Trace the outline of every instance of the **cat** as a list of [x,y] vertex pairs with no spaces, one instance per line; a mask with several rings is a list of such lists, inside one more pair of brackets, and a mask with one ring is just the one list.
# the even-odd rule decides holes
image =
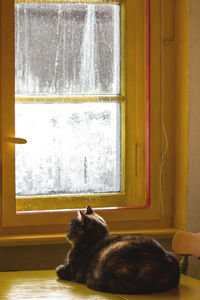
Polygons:
[[103,218],[93,211],[91,207],[87,206],[85,214],[79,211],[77,217],[72,219],[67,233],[68,240],[72,243],[72,247],[68,254],[66,263],[57,267],[56,272],[59,279],[83,283],[88,287],[95,290],[112,293],[135,294],[142,294],[165,291],[178,285],[180,276],[178,260],[173,253],[165,251],[163,247],[158,242],[151,238],[139,235],[109,234],[107,225]]

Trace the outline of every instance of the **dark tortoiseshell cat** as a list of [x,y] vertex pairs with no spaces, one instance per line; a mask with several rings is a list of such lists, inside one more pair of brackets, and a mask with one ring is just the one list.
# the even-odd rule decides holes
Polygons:
[[148,237],[144,237],[136,235],[131,235],[109,234],[106,222],[88,206],[85,214],[78,212],[78,216],[71,221],[67,234],[67,238],[71,241],[73,245],[68,255],[66,263],[57,267],[57,275],[60,279],[65,280],[73,281],[86,284],[89,288],[105,292],[135,294],[140,294],[164,291],[177,286],[179,279],[179,266],[178,261],[172,253],[165,251],[159,243]]

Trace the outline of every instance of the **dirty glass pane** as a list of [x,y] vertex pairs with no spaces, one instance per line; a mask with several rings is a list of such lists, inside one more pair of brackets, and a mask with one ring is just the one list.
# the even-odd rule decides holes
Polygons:
[[16,145],[16,195],[42,195],[80,193],[90,193],[113,192],[120,191],[120,103],[91,103],[85,103],[26,103],[16,103],[16,135],[27,139],[28,143],[24,145]]
[[15,4],[15,62],[16,74],[15,78],[16,86],[16,95],[26,97],[26,96],[81,95],[115,95],[120,94],[120,5],[108,4],[43,4],[39,4],[27,3]]

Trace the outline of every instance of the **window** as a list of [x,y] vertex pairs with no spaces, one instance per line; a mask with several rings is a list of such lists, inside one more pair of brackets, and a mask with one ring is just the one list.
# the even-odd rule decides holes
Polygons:
[[[74,209],[84,208],[87,204],[100,209],[102,214],[114,228],[130,228],[142,220],[146,220],[145,226],[151,221],[169,224],[170,204],[166,206],[164,216],[161,209],[165,203],[160,191],[162,167],[160,156],[162,146],[161,139],[161,118],[160,114],[162,87],[162,46],[161,41],[162,25],[161,4],[160,0],[152,0],[150,9],[150,0],[127,0],[63,1],[52,0],[44,1],[2,0],[2,71],[1,87],[3,147],[2,152],[2,218],[4,227],[23,226],[44,226],[42,230],[50,230],[55,226],[60,229],[72,215]],[[151,123],[149,128],[150,116],[150,91],[151,93]]]
[[85,198],[92,194],[121,193],[123,188],[121,184],[121,110],[123,98],[120,85],[120,5],[111,2],[87,3],[63,3],[59,4],[51,2],[41,4],[35,3],[15,3],[15,135],[25,137],[29,142],[24,146],[16,146],[15,175],[17,202],[17,209],[22,205],[22,201],[30,203],[22,210],[29,210],[38,209],[34,202],[35,196],[39,196],[44,209],[52,209],[47,200],[49,195],[60,196],[65,200],[61,208],[78,208],[83,206],[78,199],[70,204],[72,195],[80,195]]

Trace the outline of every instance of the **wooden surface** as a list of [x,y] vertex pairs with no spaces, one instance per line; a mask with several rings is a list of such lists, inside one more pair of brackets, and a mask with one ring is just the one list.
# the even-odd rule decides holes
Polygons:
[[180,254],[192,255],[198,258],[200,258],[200,233],[193,233],[182,231],[180,231],[175,234],[172,241],[172,248],[175,254]]
[[63,299],[67,300],[68,299],[75,300],[84,299],[99,300],[108,299],[113,300],[117,299],[150,300],[160,299],[167,300],[167,299],[174,300],[200,300],[200,281],[183,275],[181,279],[179,287],[166,292],[147,295],[121,295],[97,292],[89,289],[84,285],[71,282],[61,281],[57,280],[56,274],[54,270],[48,271],[29,271],[7,272],[0,272],[0,300],[4,300],[11,299],[15,300],[32,299],[47,299],[52,300]]

